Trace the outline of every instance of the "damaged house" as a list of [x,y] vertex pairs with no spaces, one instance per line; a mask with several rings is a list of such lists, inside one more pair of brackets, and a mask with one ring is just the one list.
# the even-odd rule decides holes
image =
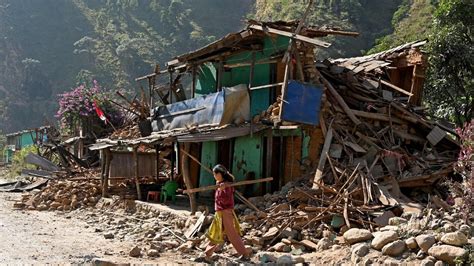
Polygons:
[[[303,179],[314,180],[312,188],[335,194],[348,183],[359,184],[348,196],[354,199],[354,206],[374,202],[390,205],[399,204],[405,201],[399,189],[430,185],[452,172],[452,163],[456,157],[458,145],[451,137],[452,129],[426,119],[421,104],[426,58],[421,49],[425,42],[413,42],[376,54],[362,57],[317,61],[314,48],[327,48],[331,44],[316,38],[330,35],[357,36],[357,33],[328,28],[300,27],[297,22],[275,22],[269,23],[249,21],[247,28],[189,53],[178,56],[166,64],[167,68],[137,79],[149,83],[150,116],[139,123],[141,137],[113,137],[98,140],[90,149],[101,150],[103,196],[113,193],[122,181],[136,188],[136,198],[145,199],[149,191],[159,190],[154,186],[170,178],[178,181],[181,187],[189,190],[213,185],[215,181],[208,169],[219,163],[225,165],[239,181],[256,181],[252,184],[238,188],[246,198],[279,191],[286,184]],[[197,210],[195,193],[189,193],[191,210]],[[190,90],[185,90],[180,80],[190,76]],[[212,196],[211,192],[198,189],[200,197]]]
[[3,158],[5,163],[11,163],[14,153],[26,147],[34,145],[40,145],[47,141],[48,129],[50,128],[47,126],[34,129],[24,130],[12,133],[6,135],[7,143],[6,149],[4,151]]

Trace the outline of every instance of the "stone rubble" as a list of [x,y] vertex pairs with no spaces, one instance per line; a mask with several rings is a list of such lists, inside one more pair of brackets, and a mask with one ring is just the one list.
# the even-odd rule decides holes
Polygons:
[[[474,242],[471,225],[465,224],[458,214],[460,208],[447,212],[440,210],[424,210],[422,214],[407,213],[389,218],[386,226],[370,228],[347,228],[344,222],[337,223],[341,216],[334,215],[323,221],[307,228],[296,223],[285,227],[285,220],[277,218],[268,219],[266,215],[257,212],[244,205],[237,204],[235,208],[240,220],[245,245],[253,251],[252,263],[291,263],[302,262],[313,254],[323,254],[344,251],[346,255],[342,260],[350,264],[365,265],[376,264],[397,265],[410,262],[420,265],[436,265],[472,261],[472,256],[468,256]],[[124,200],[117,197],[110,200],[100,199],[98,184],[92,182],[53,181],[43,190],[24,197],[29,209],[62,211],[83,218],[94,231],[101,234],[110,241],[126,241],[137,244],[122,254],[130,256],[153,259],[165,252],[178,252],[183,258],[194,259],[206,248],[208,241],[204,235],[212,220],[212,214],[206,213],[202,227],[190,240],[184,236],[186,231],[193,227],[202,213],[198,212],[193,216],[180,216],[169,212],[151,208],[145,204],[137,204],[132,200]],[[286,195],[293,190],[294,184],[289,184],[281,191],[273,194],[249,199],[258,208],[266,212],[287,213],[293,208],[287,201]],[[219,260],[236,255],[231,245],[226,245],[218,252]]]

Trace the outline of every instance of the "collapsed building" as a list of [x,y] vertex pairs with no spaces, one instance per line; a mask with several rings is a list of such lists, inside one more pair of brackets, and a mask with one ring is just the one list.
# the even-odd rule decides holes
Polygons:
[[[311,184],[300,195],[314,195],[317,189],[329,193],[338,205],[351,199],[352,206],[393,206],[410,202],[399,190],[406,188],[430,186],[450,174],[459,149],[454,132],[446,125],[428,120],[421,105],[426,57],[422,51],[425,41],[409,43],[377,54],[362,57],[317,61],[314,48],[328,48],[330,44],[316,38],[331,35],[354,36],[358,34],[330,28],[299,27],[297,22],[268,22],[249,21],[246,29],[233,33],[200,49],[178,56],[166,64],[166,68],[137,79],[149,83],[147,105],[151,111],[126,134],[114,133],[111,137],[97,140],[89,149],[101,151],[102,165],[101,183],[103,196],[115,193],[123,193],[138,199],[145,199],[149,191],[158,190],[156,185],[175,178],[187,190],[209,186],[215,181],[207,169],[218,163],[226,165],[238,181],[258,180],[253,184],[238,189],[248,198],[277,191],[289,183],[305,179]],[[193,212],[197,209],[196,195],[189,193],[190,205]],[[124,183],[134,188],[134,194],[119,192]],[[182,79],[190,76],[190,90],[184,89]],[[211,196],[209,192],[200,190],[199,197]],[[272,177],[271,182],[257,182],[266,177]],[[306,223],[315,217],[306,219]]]

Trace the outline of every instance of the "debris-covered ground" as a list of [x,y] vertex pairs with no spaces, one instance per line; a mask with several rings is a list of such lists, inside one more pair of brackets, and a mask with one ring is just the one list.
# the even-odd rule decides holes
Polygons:
[[[245,244],[253,250],[252,263],[277,263],[354,264],[361,263],[365,265],[388,263],[394,264],[429,265],[445,263],[469,263],[472,259],[472,248],[474,241],[472,234],[472,220],[466,223],[463,217],[463,208],[461,198],[455,198],[450,206],[445,206],[446,210],[431,205],[419,212],[406,212],[398,216],[397,209],[392,209],[373,221],[360,210],[360,224],[349,229],[345,226],[344,215],[336,215],[344,209],[328,209],[331,204],[316,203],[322,197],[311,193],[303,181],[289,183],[276,193],[249,199],[260,212],[240,204],[235,206],[242,224]],[[98,185],[81,181],[54,181],[41,190],[35,190],[27,194],[2,194],[2,226],[8,234],[3,236],[10,248],[1,249],[5,254],[2,262],[27,262],[35,259],[39,262],[92,262],[95,257],[116,263],[123,262],[172,262],[193,263],[207,244],[204,234],[213,217],[204,209],[192,216],[187,210],[178,210],[163,205],[124,200],[117,197],[102,199],[94,193]],[[232,245],[225,245],[213,259],[217,262],[240,263]],[[68,202],[66,198],[76,198],[77,203]],[[46,254],[40,251],[46,248],[54,250]],[[38,212],[33,206],[49,211]],[[12,206],[23,207],[12,211]],[[14,249],[15,245],[21,246],[21,249]],[[57,202],[68,203],[58,206]],[[353,213],[348,217],[357,217]]]
[[181,262],[180,257],[176,254],[170,254],[162,253],[160,258],[155,258],[151,260],[144,258],[136,258],[128,256],[129,251],[136,242],[105,239],[102,233],[95,232],[96,227],[72,213],[66,212],[52,212],[21,210],[12,208],[14,201],[19,199],[20,194],[8,193],[0,193],[0,265],[46,264],[80,264],[96,262],[133,263],[137,264],[148,263]]

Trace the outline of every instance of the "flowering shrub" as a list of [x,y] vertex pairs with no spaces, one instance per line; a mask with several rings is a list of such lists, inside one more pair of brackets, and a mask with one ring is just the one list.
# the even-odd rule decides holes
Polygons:
[[459,155],[458,160],[455,166],[455,170],[463,177],[464,185],[464,204],[469,207],[465,209],[467,210],[465,219],[468,220],[469,219],[470,211],[472,204],[474,204],[474,170],[473,166],[474,162],[474,118],[470,123],[466,122],[463,128],[457,128],[456,131],[459,136],[461,140],[461,149]]
[[107,92],[101,88],[97,81],[94,80],[92,88],[84,85],[81,85],[71,91],[59,95],[59,109],[57,112],[56,117],[61,120],[62,129],[68,131],[73,130],[77,125],[86,121],[90,121],[94,124],[100,123],[104,124],[99,118],[96,112],[95,103],[104,112],[107,119],[109,121],[114,125],[119,125],[122,121],[123,115],[116,109],[112,105],[109,100],[112,96],[110,92]]

